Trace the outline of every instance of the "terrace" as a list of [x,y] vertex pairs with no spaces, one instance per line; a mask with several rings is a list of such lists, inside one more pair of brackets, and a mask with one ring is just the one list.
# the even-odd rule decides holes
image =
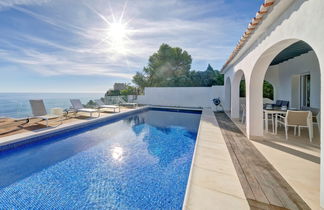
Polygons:
[[[321,67],[324,63],[323,57],[324,51],[322,40],[315,35],[322,34],[324,29],[317,24],[307,24],[313,21],[318,22],[323,19],[323,14],[305,15],[324,7],[321,1],[279,1],[267,0],[262,6],[222,70],[226,80],[224,86],[181,88],[170,87],[160,88],[146,88],[144,95],[138,97],[137,103],[145,106],[136,109],[122,108],[121,114],[152,107],[161,107],[178,110],[202,110],[190,173],[182,209],[324,209],[323,184],[323,164],[322,135],[323,129],[318,118],[312,117],[312,125],[313,135],[310,142],[309,132],[305,127],[301,131],[301,135],[295,135],[293,128],[289,130],[287,140],[284,126],[277,126],[276,121],[281,117],[287,116],[288,110],[301,112],[306,110],[315,109],[322,115]],[[103,113],[101,117],[93,119],[81,115],[76,118],[68,115],[61,126],[56,127],[54,121],[50,121],[50,128],[45,128],[45,124],[36,124],[36,119],[27,124],[9,119],[1,120],[0,141],[2,145],[36,135],[100,120],[119,115],[118,113]],[[263,104],[263,84],[265,80],[273,86],[274,94],[272,100],[267,99],[266,103],[273,103],[277,100],[289,100],[289,107],[283,106],[276,110]],[[219,97],[224,107],[216,106],[211,101]],[[246,88],[242,97],[239,87],[243,82]],[[297,25],[302,23],[307,29],[297,30]],[[269,110],[279,113],[267,115]]]
[[[28,135],[29,134],[36,133],[41,129],[46,129],[48,130],[57,127],[61,127],[58,124],[56,119],[53,119],[49,120],[49,128],[46,128],[46,122],[43,120],[38,119],[34,119],[32,118],[27,124],[25,119],[4,118],[0,118],[0,138],[8,136],[10,136],[18,134],[24,134]],[[86,122],[90,120],[93,120],[95,118],[89,118],[89,114],[85,113],[80,113],[75,117],[73,113],[69,113],[66,117],[64,117],[62,122],[63,126],[66,124]],[[115,113],[109,110],[101,112],[101,118],[114,115]],[[134,109],[131,107],[121,107],[120,110],[121,113]]]

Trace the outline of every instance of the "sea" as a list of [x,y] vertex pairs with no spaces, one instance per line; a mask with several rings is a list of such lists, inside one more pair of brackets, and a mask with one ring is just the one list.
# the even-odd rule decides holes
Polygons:
[[0,117],[17,118],[23,118],[31,116],[31,110],[29,102],[30,99],[43,99],[46,108],[49,114],[51,108],[59,107],[65,109],[71,107],[70,99],[80,99],[83,104],[86,104],[90,100],[98,99],[104,97],[104,93],[0,93]]

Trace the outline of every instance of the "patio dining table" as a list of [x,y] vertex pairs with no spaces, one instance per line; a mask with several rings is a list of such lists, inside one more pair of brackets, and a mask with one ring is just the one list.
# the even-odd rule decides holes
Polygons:
[[[277,134],[277,126],[278,115],[286,115],[286,114],[288,110],[297,111],[307,111],[307,110],[292,108],[285,110],[284,110],[279,107],[277,108],[272,108],[270,109],[264,108],[263,111],[265,115],[265,131],[268,132],[269,126],[268,122],[269,120],[269,115],[274,118],[274,125],[272,127],[272,133]],[[313,113],[313,118],[317,118],[316,117]]]

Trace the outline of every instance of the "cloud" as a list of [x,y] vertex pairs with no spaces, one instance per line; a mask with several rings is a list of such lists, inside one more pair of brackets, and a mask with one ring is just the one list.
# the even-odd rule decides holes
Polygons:
[[[154,1],[145,0],[124,2],[116,1],[82,1],[64,0],[51,1],[43,0],[39,1],[31,0],[0,1],[0,9],[9,8],[27,17],[23,18],[11,17],[20,23],[36,29],[21,31],[25,28],[5,28],[6,35],[0,35],[0,60],[11,63],[46,76],[59,75],[99,75],[119,78],[130,79],[136,71],[140,71],[147,62],[149,56],[157,50],[161,43],[165,43],[183,48],[191,54],[194,60],[193,67],[197,70],[204,70],[208,63],[221,67],[232,49],[246,23],[243,19],[239,21],[232,17],[224,15],[220,16],[216,14],[226,8],[224,1],[214,1],[202,3],[198,1],[176,0]],[[117,52],[109,39],[108,24],[123,14],[123,21],[127,23],[128,39],[124,40],[123,44],[126,48],[121,52]]]
[[42,4],[47,3],[51,0],[0,0],[0,10],[2,10],[14,7],[14,6],[31,5],[40,5]]

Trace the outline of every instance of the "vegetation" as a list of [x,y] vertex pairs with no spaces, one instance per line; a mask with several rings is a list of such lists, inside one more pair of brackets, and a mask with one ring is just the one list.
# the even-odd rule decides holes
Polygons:
[[[142,72],[137,72],[133,78],[133,83],[137,85],[139,88],[127,84],[125,89],[121,90],[108,90],[104,96],[118,96],[137,95],[144,90],[145,87],[207,87],[215,85],[224,85],[224,76],[218,70],[214,70],[209,63],[205,71],[200,71],[190,70],[191,68],[192,59],[188,52],[178,47],[172,47],[167,44],[162,44],[159,49],[159,50],[149,57],[148,64],[144,67]],[[268,82],[264,80],[263,91],[263,97],[273,99],[273,86]],[[245,97],[245,82],[243,79],[240,84],[240,97]]]
[[214,70],[209,63],[208,66],[206,70],[204,71],[191,71],[190,74],[191,81],[190,86],[203,86],[201,87],[207,86],[220,85],[224,85],[224,75],[220,74],[221,73],[217,70]]
[[224,80],[223,75],[220,74],[218,70],[214,70],[209,64],[206,71],[191,71],[191,66],[192,60],[191,56],[187,52],[178,47],[172,47],[166,44],[162,44],[157,52],[149,57],[148,65],[144,67],[142,72],[137,72],[133,79],[133,83],[136,84],[142,91],[146,87],[190,87],[201,86],[224,85]]
[[105,94],[105,96],[119,96],[120,94],[120,90],[115,90],[112,89],[108,90]]
[[126,96],[131,95],[138,95],[138,88],[135,87],[128,84],[127,84],[125,89],[124,89],[120,91],[120,95]]
[[274,89],[272,85],[272,84],[267,81],[264,81],[263,88],[263,96],[264,98],[268,98],[272,100],[274,99]]
[[138,88],[135,87],[130,85],[131,84],[126,84],[126,85],[125,89],[120,90],[116,90],[112,89],[108,90],[105,94],[105,96],[118,96],[125,95],[123,96],[132,95],[138,95]]
[[240,97],[246,97],[246,88],[245,83],[246,85],[245,80],[241,80],[240,83]]
[[[273,87],[270,82],[264,81],[263,88],[263,97],[266,98],[273,100],[274,96],[274,91]],[[246,97],[246,95],[245,80],[241,80],[240,85],[240,97]]]
[[87,108],[92,108],[96,107],[96,103],[92,100],[91,100],[87,102],[88,103],[83,106]]

